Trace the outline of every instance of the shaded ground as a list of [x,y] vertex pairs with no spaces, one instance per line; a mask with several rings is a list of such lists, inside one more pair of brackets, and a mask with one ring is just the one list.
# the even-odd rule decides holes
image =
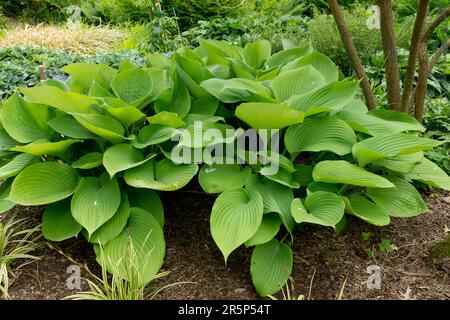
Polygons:
[[[294,242],[294,268],[291,283],[294,287],[294,296],[311,293],[311,299],[335,299],[343,287],[345,299],[450,299],[450,259],[437,262],[430,261],[427,256],[431,247],[447,237],[450,226],[450,192],[438,192],[424,195],[431,212],[415,218],[405,219],[393,219],[391,225],[381,228],[375,228],[359,220],[350,218],[344,231],[338,237],[332,229],[310,225],[296,234]],[[232,254],[226,268],[219,251],[212,240],[209,230],[209,216],[214,198],[197,192],[184,191],[176,193],[167,193],[162,196],[165,207],[167,252],[163,270],[170,270],[171,274],[155,283],[162,286],[178,282],[196,282],[174,286],[163,291],[158,297],[162,299],[252,299],[257,298],[252,287],[249,270],[250,250],[242,248]],[[66,271],[71,262],[57,250],[47,247],[42,254],[42,260],[25,267],[10,291],[12,297],[18,299],[60,299],[76,292],[66,288],[66,279],[70,276]],[[98,271],[91,248],[87,243],[74,239],[58,245],[65,254],[80,263],[87,263],[92,271]],[[367,289],[367,268],[370,264],[381,267],[381,289]],[[383,240],[389,240],[394,251],[388,254],[379,251],[379,243]],[[362,232],[374,233],[369,240],[363,240]],[[376,249],[375,257],[368,257],[367,249]],[[33,213],[37,224],[40,218],[36,209]],[[82,269],[82,276],[88,275]]]

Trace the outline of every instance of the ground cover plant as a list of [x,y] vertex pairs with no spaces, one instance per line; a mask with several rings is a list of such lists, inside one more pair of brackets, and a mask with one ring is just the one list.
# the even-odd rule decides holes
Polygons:
[[387,225],[392,217],[408,218],[427,212],[427,207],[412,182],[419,181],[437,188],[450,189],[450,178],[435,164],[424,156],[425,152],[442,145],[443,141],[423,137],[424,127],[411,116],[392,110],[368,110],[363,102],[357,80],[345,78],[331,60],[308,45],[293,47],[273,54],[270,42],[262,40],[247,44],[244,48],[213,40],[200,40],[197,48],[182,47],[170,58],[162,54],[150,54],[146,68],[138,68],[128,60],[115,69],[104,64],[72,63],[61,70],[71,76],[65,81],[52,79],[41,82],[33,88],[22,88],[4,103],[2,113],[0,178],[4,180],[1,196],[6,209],[16,204],[30,206],[45,205],[42,226],[44,237],[55,242],[81,235],[92,244],[99,263],[118,277],[128,279],[127,250],[131,243],[135,253],[132,263],[140,265],[138,284],[149,283],[158,273],[165,256],[164,211],[157,192],[176,191],[196,178],[205,192],[218,195],[211,210],[210,227],[211,233],[226,262],[235,249],[243,245],[253,249],[250,269],[256,292],[262,296],[272,295],[285,285],[291,273],[293,262],[291,246],[295,239],[296,228],[306,223],[322,225],[340,231],[346,224],[346,215],[353,215],[375,226]]

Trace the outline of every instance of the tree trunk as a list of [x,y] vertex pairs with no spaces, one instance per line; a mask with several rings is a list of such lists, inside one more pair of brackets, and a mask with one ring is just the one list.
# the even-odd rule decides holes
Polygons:
[[413,32],[411,40],[407,71],[403,84],[403,92],[402,97],[401,110],[409,114],[411,113],[412,106],[410,104],[410,97],[413,90],[413,84],[416,68],[416,64],[418,53],[419,44],[424,27],[424,25],[427,13],[428,4],[428,0],[420,0],[417,11],[417,15],[415,21]]
[[419,45],[418,55],[419,57],[419,74],[415,97],[415,106],[414,115],[417,120],[422,124],[424,107],[427,91],[427,82],[429,74],[429,63],[427,51],[427,43],[422,41],[421,41]]
[[342,14],[338,4],[336,0],[328,0],[328,3],[339,31],[342,40],[355,70],[357,77],[361,80],[360,83],[365,99],[365,101],[369,109],[376,109],[376,100],[371,89],[370,83],[354,44],[351,37],[350,33],[347,28]]
[[397,57],[397,48],[395,31],[394,26],[394,20],[391,0],[377,0],[380,8],[380,17],[381,35],[384,54],[386,60],[385,64],[386,82],[388,99],[388,103],[390,107],[396,110],[400,110],[401,95],[400,88],[400,75]]

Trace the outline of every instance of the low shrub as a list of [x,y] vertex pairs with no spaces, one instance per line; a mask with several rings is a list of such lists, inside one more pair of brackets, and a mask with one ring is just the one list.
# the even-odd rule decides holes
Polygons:
[[127,249],[132,243],[141,272],[139,283],[150,281],[158,272],[163,262],[165,251],[163,207],[157,192],[172,191],[184,188],[195,176],[205,192],[218,195],[212,209],[210,221],[211,234],[226,261],[239,246],[253,247],[250,270],[257,293],[262,296],[272,295],[285,285],[292,271],[293,257],[291,246],[297,225],[311,223],[342,230],[346,222],[345,214],[355,216],[375,226],[388,225],[392,217],[412,217],[427,211],[426,204],[411,182],[417,180],[439,188],[450,189],[450,178],[436,165],[422,154],[443,142],[421,137],[424,128],[413,118],[405,114],[387,110],[368,111],[360,97],[358,82],[343,76],[331,60],[308,45],[292,48],[273,54],[270,42],[262,40],[247,44],[244,48],[213,40],[200,40],[200,46],[192,50],[187,47],[177,50],[171,58],[158,54],[149,55],[147,67],[141,69],[126,61],[117,69],[101,64],[71,64],[62,69],[71,76],[65,81],[47,80],[32,88],[22,88],[5,102],[2,110],[1,155],[5,163],[0,169],[0,178],[4,179],[1,196],[11,202],[26,206],[45,205],[42,227],[44,236],[51,241],[61,241],[80,234],[93,245],[98,260],[108,271],[127,279]]

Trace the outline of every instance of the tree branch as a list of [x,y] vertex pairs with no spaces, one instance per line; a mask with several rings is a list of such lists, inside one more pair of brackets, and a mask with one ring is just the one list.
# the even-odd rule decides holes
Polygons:
[[436,18],[430,25],[426,30],[423,35],[421,41],[428,42],[429,39],[434,32],[441,23],[447,19],[450,15],[450,7],[449,7]]
[[342,40],[355,70],[357,77],[361,80],[360,85],[362,89],[363,93],[365,97],[365,101],[369,109],[376,109],[376,100],[371,89],[370,83],[354,44],[352,40],[351,35],[346,25],[341,11],[338,4],[337,0],[328,0],[328,3],[339,31]]
[[435,65],[450,46],[450,39],[448,39],[433,55],[430,61],[429,66],[429,74],[431,74],[432,70],[433,69]]
[[428,4],[428,0],[420,0],[417,11],[417,15],[415,21],[410,47],[410,54],[409,52],[407,71],[403,84],[403,91],[401,105],[401,111],[405,112],[409,114],[411,112],[410,99],[411,93],[413,90],[413,84],[416,68],[416,64],[418,53],[419,44],[423,30],[427,14]]
[[385,65],[386,81],[388,100],[389,105],[396,110],[400,110],[401,95],[400,94],[400,74],[398,65],[396,37],[394,26],[394,20],[391,0],[378,0],[378,4],[380,8],[380,17],[381,35],[384,54],[386,60]]

